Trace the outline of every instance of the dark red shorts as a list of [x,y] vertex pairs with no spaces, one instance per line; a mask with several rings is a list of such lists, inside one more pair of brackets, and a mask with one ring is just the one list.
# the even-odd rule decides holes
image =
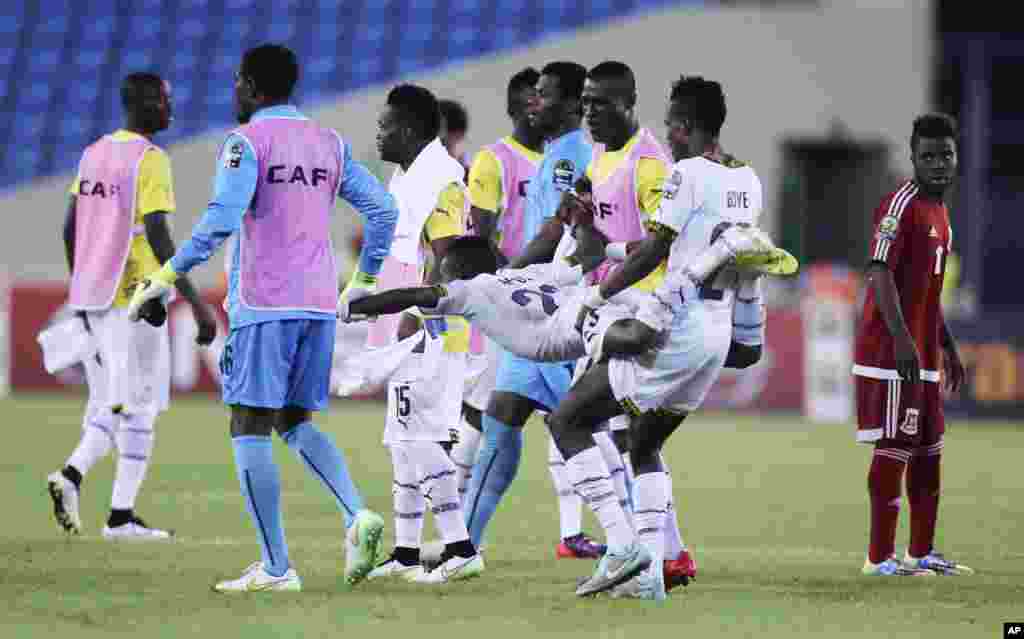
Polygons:
[[883,439],[892,440],[915,447],[934,444],[941,440],[945,430],[943,403],[940,383],[927,382],[909,384],[899,380],[887,380],[864,377],[855,375],[856,403],[858,420],[857,441],[871,443]]

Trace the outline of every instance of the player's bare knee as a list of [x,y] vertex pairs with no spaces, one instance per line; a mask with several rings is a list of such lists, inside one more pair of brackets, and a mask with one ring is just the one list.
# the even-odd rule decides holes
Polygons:
[[759,345],[753,346],[732,342],[724,366],[728,368],[739,369],[745,369],[757,363],[762,358],[762,346]]
[[464,402],[462,408],[464,421],[472,428],[482,433],[482,411]]
[[535,407],[532,401],[524,397],[511,393],[499,391],[495,391],[491,395],[486,411],[488,416],[506,425],[516,427],[522,427],[534,411]]
[[230,432],[232,437],[249,436],[269,436],[273,430],[276,420],[275,409],[237,405],[231,405],[231,414]]

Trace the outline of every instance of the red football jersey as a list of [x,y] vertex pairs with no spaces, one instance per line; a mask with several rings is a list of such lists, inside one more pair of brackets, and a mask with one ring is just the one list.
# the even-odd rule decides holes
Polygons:
[[[952,235],[946,206],[942,202],[923,197],[916,183],[909,181],[884,198],[874,214],[874,234],[871,244],[870,260],[885,262],[892,271],[905,323],[917,346],[921,361],[921,380],[938,383],[941,364],[941,315],[940,298],[948,254],[951,248]],[[895,363],[893,341],[872,291],[867,291],[855,349],[854,374],[879,379],[899,379]]]

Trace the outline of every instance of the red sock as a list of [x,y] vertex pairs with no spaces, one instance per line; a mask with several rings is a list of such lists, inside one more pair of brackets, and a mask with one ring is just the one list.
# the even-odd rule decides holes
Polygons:
[[906,482],[910,514],[910,541],[909,554],[915,558],[924,557],[933,550],[940,491],[940,465],[942,441],[935,445],[916,449],[912,458],[907,467]]
[[876,446],[868,476],[868,490],[870,498],[871,510],[869,560],[876,564],[883,562],[892,556],[895,550],[895,534],[899,517],[902,477],[907,463],[910,457],[910,451],[899,448],[884,448]]

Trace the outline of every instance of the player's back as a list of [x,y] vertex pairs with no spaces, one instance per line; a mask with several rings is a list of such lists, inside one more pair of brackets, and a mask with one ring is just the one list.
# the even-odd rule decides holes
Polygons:
[[[669,275],[664,286],[671,287],[691,260],[706,249],[729,226],[737,224],[756,225],[761,212],[763,199],[761,183],[753,169],[747,165],[730,158],[721,163],[702,157],[683,159],[675,164],[673,173],[665,182],[663,208],[677,206],[678,214],[686,217],[676,223],[681,230],[674,240],[668,260]],[[723,268],[707,279],[700,293],[701,301],[712,311],[730,312],[738,279],[735,273]]]
[[248,214],[243,217],[238,254],[242,300],[248,307],[301,308],[329,311],[333,308],[337,292],[337,272],[329,227],[343,169],[343,144],[337,133],[308,119],[289,117],[260,118],[237,129],[234,133],[249,143],[256,156],[258,167],[257,185]]
[[[941,360],[940,326],[942,285],[948,253],[951,246],[951,231],[945,206],[941,201],[924,198],[915,183],[909,181],[884,198],[872,217],[875,231],[871,245],[871,261],[884,263],[892,272],[905,323],[916,344],[921,357],[922,377],[930,381],[937,381]],[[861,375],[868,369],[895,372],[893,341],[873,294],[869,292],[865,299],[855,351],[855,360]]]

